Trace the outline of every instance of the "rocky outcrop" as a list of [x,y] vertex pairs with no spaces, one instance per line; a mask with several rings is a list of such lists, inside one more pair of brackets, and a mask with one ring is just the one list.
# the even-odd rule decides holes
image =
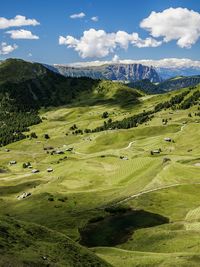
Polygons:
[[82,77],[84,76],[89,77],[95,79],[106,79],[116,81],[130,82],[145,79],[151,80],[149,81],[154,82],[160,82],[161,80],[158,74],[154,68],[153,67],[145,66],[141,64],[111,64],[107,65],[88,67],[74,67],[59,65],[49,66],[45,66],[54,71],[68,77]]

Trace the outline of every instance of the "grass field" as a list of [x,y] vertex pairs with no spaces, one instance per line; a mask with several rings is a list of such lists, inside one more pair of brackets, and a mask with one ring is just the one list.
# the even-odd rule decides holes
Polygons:
[[[197,105],[188,110],[173,110],[168,109],[158,112],[152,120],[135,128],[118,130],[111,130],[74,136],[69,129],[75,123],[80,129],[93,128],[103,124],[102,115],[106,110],[113,121],[151,109],[158,103],[166,100],[177,92],[155,96],[142,96],[139,102],[128,106],[106,103],[88,105],[92,99],[85,101],[81,100],[79,104],[41,111],[41,117],[45,117],[42,123],[31,127],[29,131],[37,133],[38,139],[27,139],[8,145],[9,152],[3,147],[0,152],[0,201],[1,221],[17,220],[44,227],[46,231],[55,231],[60,239],[65,235],[77,242],[80,240],[80,229],[84,228],[89,221],[112,215],[104,208],[118,205],[135,210],[143,210],[148,213],[156,214],[167,218],[169,222],[161,225],[135,229],[127,240],[112,247],[110,246],[90,248],[95,254],[115,267],[150,266],[200,266],[200,243],[199,239],[200,229],[200,145],[200,117],[194,116],[197,111]],[[28,255],[35,251],[30,257],[33,262],[34,266],[47,266],[37,261],[38,251],[33,249],[32,244]],[[69,266],[64,264],[65,256],[55,264],[50,260],[50,266]],[[39,173],[32,173],[32,169],[21,167],[26,162],[30,162],[34,170],[38,168]],[[47,153],[46,147],[61,151],[65,154],[55,154]],[[161,153],[157,155],[151,155],[149,151],[161,148]],[[17,199],[23,192],[32,193],[27,198]],[[16,258],[16,246],[8,252]],[[173,138],[174,142],[167,142],[163,140],[167,137]],[[162,119],[168,119],[167,125],[163,125]],[[43,134],[48,134],[51,139],[45,139]],[[10,165],[9,161],[16,161],[16,164]],[[109,234],[111,224],[105,231]],[[190,111],[193,117],[187,117]],[[51,167],[54,171],[46,172]],[[73,151],[66,151],[72,147]],[[164,158],[171,159],[165,162]]]

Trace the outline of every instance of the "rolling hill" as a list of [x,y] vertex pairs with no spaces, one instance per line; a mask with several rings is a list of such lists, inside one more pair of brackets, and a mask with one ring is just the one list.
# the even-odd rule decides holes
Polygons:
[[[200,203],[199,195],[200,189],[200,150],[199,146],[200,130],[200,115],[199,111],[200,85],[155,95],[148,95],[111,81],[98,81],[79,79],[66,78],[50,72],[50,81],[55,83],[56,89],[60,81],[77,81],[85,85],[85,90],[79,91],[70,86],[65,90],[75,90],[75,98],[61,106],[51,106],[49,101],[46,109],[41,105],[36,108],[37,114],[41,121],[33,124],[23,131],[25,138],[0,147],[0,249],[1,255],[0,266],[79,266],[148,267],[163,266],[198,267],[200,263],[199,233]],[[45,93],[45,84],[34,83],[33,90]],[[47,74],[42,74],[38,81],[43,81]],[[25,82],[29,84],[30,76]],[[5,110],[7,115],[12,111]],[[31,79],[37,80],[34,75]]]
[[[141,94],[138,91],[130,89],[124,85],[119,83],[114,84],[108,81],[93,80],[93,79],[84,77],[80,78],[67,78],[48,69],[41,64],[28,62],[18,59],[8,59],[0,64],[0,93],[2,97],[7,96],[8,100],[12,101],[13,104],[21,109],[39,108],[43,106],[57,106],[71,103],[75,99],[80,98],[82,93],[92,94],[91,95],[95,94],[107,100],[114,100],[119,101],[118,97],[121,91],[125,91],[136,98]],[[106,95],[109,90],[109,97]]]
[[74,102],[84,102],[85,98],[93,102],[98,101],[110,103],[121,103],[121,99],[126,99],[126,104],[133,104],[137,102],[142,93],[137,90],[132,90],[124,85],[119,83],[115,84],[109,81],[92,80],[91,78],[67,78],[48,69],[42,65],[37,63],[32,63],[17,59],[8,59],[0,64],[0,115],[0,120],[3,126],[0,130],[0,144],[5,144],[25,138],[23,133],[27,128],[28,126],[39,123],[41,121],[38,115],[38,111],[41,107],[45,107],[65,105]]
[[156,84],[151,82],[149,81],[151,80],[146,79],[134,82],[127,84],[132,88],[136,88],[150,94],[161,93],[167,92],[183,88],[196,86],[196,85],[200,83],[200,75],[195,75],[197,76],[186,76],[188,77],[180,76],[174,77],[161,82]]
[[74,242],[64,235],[46,228],[39,225],[20,221],[7,216],[0,217],[0,230],[1,234],[0,239],[0,266],[56,266],[79,267],[98,267],[110,267],[112,266],[99,258],[90,251]]

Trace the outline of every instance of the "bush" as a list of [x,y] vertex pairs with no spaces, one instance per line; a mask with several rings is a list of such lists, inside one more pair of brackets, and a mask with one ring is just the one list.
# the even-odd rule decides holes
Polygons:
[[38,138],[35,132],[31,132],[30,135],[31,138]]
[[46,139],[50,139],[49,135],[48,134],[44,134],[44,138]]
[[103,112],[102,117],[103,118],[108,118],[109,116],[108,112],[106,111],[107,112]]

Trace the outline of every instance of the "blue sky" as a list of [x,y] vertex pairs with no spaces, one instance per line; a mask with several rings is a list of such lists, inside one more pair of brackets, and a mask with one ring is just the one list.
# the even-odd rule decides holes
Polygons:
[[[22,58],[28,60],[49,63],[65,63],[96,60],[129,59],[148,59],[177,58],[189,58],[193,60],[199,60],[200,54],[200,10],[200,5],[198,0],[125,0],[121,1],[115,0],[31,0],[8,0],[1,3],[0,16],[0,58],[3,59],[10,57]],[[26,16],[25,20],[31,19],[36,21],[35,26],[33,21],[29,23],[16,24],[14,19],[17,15]],[[1,27],[1,19],[8,24]],[[80,39],[86,31],[84,40]],[[70,18],[75,14],[77,18]],[[154,16],[150,15],[154,10]],[[174,21],[172,22],[171,16],[173,16]],[[12,23],[9,21],[13,19]]]

